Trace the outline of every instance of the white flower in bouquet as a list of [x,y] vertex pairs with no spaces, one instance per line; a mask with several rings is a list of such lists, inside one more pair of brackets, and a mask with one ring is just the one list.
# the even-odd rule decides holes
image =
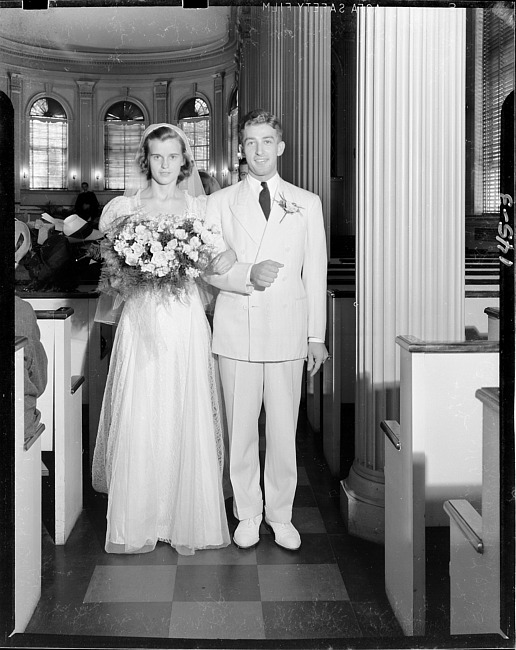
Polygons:
[[125,258],[126,263],[130,266],[137,266],[138,264],[138,257],[135,253],[131,252],[131,254],[126,255]]
[[154,273],[156,269],[156,268],[155,264],[154,264],[150,262],[142,264],[141,268],[143,272],[152,273]]
[[213,245],[215,242],[217,238],[218,233],[211,232],[211,231],[204,227],[200,234],[202,242],[207,245]]
[[201,243],[201,239],[200,241],[199,237],[193,236],[190,240],[190,246],[192,249],[196,249],[200,247]]
[[150,250],[152,253],[156,253],[162,251],[163,249],[161,242],[157,241],[153,241],[150,245]]
[[144,253],[145,249],[143,245],[137,241],[133,243],[131,247],[134,255],[135,255],[139,258]]
[[163,251],[158,251],[160,252],[156,252],[152,255],[151,262],[151,263],[157,265],[155,266],[161,267],[168,268],[168,261],[167,257]]

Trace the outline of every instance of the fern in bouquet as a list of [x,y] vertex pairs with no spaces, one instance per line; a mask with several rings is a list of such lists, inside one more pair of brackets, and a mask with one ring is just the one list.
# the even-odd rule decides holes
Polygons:
[[212,258],[215,250],[215,243],[220,233],[216,227],[207,228],[196,215],[171,216],[167,215],[149,218],[137,212],[128,216],[107,233],[101,244],[101,253],[104,262],[99,284],[100,290],[113,295],[119,295],[124,299],[137,293],[151,289],[168,292],[180,298],[186,294],[186,286],[206,269]]

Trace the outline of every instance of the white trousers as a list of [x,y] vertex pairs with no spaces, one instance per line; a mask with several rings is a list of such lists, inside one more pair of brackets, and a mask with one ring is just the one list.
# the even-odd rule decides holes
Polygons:
[[266,413],[266,445],[264,470],[265,512],[269,520],[277,522],[290,522],[292,514],[292,508],[297,482],[297,472],[295,440],[301,392],[301,384],[304,360],[265,363],[241,361],[219,356],[219,366],[227,417],[229,441],[230,475],[234,499],[234,514],[240,520],[262,515],[264,502],[260,485],[260,471],[258,421],[262,404]]

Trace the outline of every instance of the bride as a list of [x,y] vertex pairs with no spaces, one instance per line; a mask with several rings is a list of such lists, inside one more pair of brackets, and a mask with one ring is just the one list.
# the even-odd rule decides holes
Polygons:
[[[225,547],[230,543],[222,485],[223,457],[222,419],[217,392],[214,359],[211,352],[211,333],[195,281],[190,279],[180,297],[156,288],[140,290],[126,297],[115,337],[100,419],[92,469],[94,490],[108,493],[107,526],[105,550],[111,553],[139,553],[152,551],[159,540],[170,544],[181,554],[189,555],[200,549]],[[99,229],[108,235],[129,217],[146,220],[186,214],[204,220],[206,200],[188,141],[182,130],[170,124],[150,125],[143,134],[135,161],[135,182],[122,197],[112,199],[102,213]],[[225,273],[234,262],[234,253],[227,250],[212,261],[210,272]],[[189,191],[180,188],[186,183]]]

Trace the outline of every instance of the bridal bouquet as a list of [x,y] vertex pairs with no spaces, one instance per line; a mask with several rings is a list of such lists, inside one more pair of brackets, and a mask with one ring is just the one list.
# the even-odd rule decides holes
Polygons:
[[215,228],[207,228],[196,215],[156,217],[148,220],[139,212],[126,217],[107,234],[101,245],[101,250],[104,263],[99,285],[100,290],[114,295],[118,294],[124,299],[140,291],[149,289],[164,290],[180,297],[185,295],[187,283],[201,274],[207,267],[214,253],[215,245],[219,232]]

